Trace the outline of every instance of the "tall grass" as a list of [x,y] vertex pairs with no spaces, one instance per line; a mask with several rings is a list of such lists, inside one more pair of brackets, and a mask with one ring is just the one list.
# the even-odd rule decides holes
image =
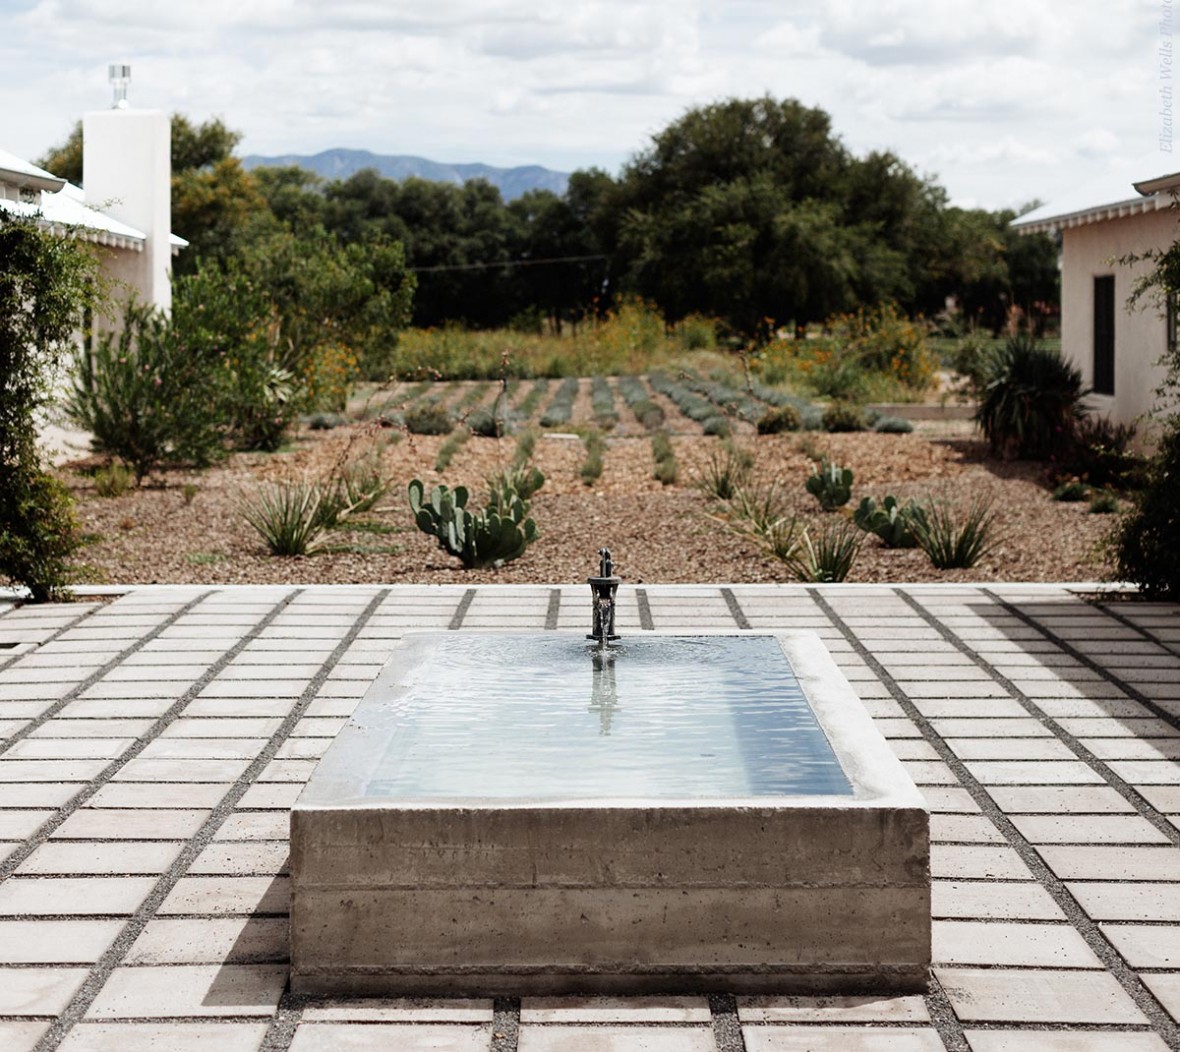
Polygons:
[[438,328],[409,330],[401,334],[391,356],[392,374],[402,377],[493,380],[505,375],[522,378],[586,376],[600,374],[640,373],[685,351],[686,343],[680,334],[669,334],[659,309],[636,298],[627,298],[603,318],[589,320],[563,336],[530,334],[509,330],[471,331],[454,324]]

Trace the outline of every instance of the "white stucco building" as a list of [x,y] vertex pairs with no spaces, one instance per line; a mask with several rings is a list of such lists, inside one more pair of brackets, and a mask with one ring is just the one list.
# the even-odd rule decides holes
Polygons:
[[1062,354],[1080,368],[1087,385],[1094,390],[1087,402],[1094,410],[1120,423],[1137,423],[1144,431],[1164,372],[1157,362],[1176,340],[1175,309],[1165,312],[1146,299],[1133,309],[1126,305],[1136,279],[1151,269],[1150,263],[1122,264],[1120,258],[1165,248],[1180,237],[1180,212],[1173,208],[1172,192],[1180,188],[1180,173],[1159,175],[1167,161],[1142,161],[1136,171],[1083,187],[1064,198],[1025,214],[1011,225],[1020,232],[1059,232],[1061,239],[1061,306]]
[[83,146],[84,190],[4,150],[0,150],[0,207],[14,213],[37,218],[44,227],[62,234],[70,233],[101,246],[100,263],[117,301],[134,294],[138,300],[168,310],[171,304],[171,257],[188,243],[170,232],[171,188],[170,121],[163,111],[116,109],[86,114],[83,119]]

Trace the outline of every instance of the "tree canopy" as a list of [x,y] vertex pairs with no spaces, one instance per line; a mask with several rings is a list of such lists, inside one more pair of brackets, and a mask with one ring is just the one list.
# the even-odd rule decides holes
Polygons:
[[[219,119],[197,125],[178,114],[173,119],[173,227],[191,246],[177,260],[178,273],[194,271],[200,258],[224,261],[281,232],[333,237],[340,245],[402,244],[406,265],[417,274],[413,321],[420,326],[456,321],[483,328],[545,317],[557,326],[608,306],[621,294],[638,294],[659,304],[671,322],[694,312],[714,315],[747,338],[787,325],[805,326],[859,306],[895,301],[907,313],[935,314],[955,297],[969,323],[999,329],[1014,305],[1041,323],[1058,303],[1056,246],[1049,236],[1020,237],[1008,226],[1015,212],[950,207],[944,189],[887,150],[856,157],[842,144],[824,110],[770,97],[727,100],[690,110],[652,138],[615,177],[596,169],[574,172],[563,195],[537,190],[508,203],[484,180],[455,185],[412,179],[399,183],[367,170],[331,183],[295,167],[245,171],[232,153],[240,137]],[[41,163],[69,179],[81,178],[81,125]]]

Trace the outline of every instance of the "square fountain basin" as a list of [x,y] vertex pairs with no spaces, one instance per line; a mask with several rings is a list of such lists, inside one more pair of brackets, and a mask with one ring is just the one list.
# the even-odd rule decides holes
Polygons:
[[580,636],[426,632],[406,636],[314,772],[291,814],[292,989],[298,993],[480,995],[678,992],[854,992],[923,990],[930,962],[929,815],[923,799],[814,632],[684,635],[644,633],[622,640],[604,656]]

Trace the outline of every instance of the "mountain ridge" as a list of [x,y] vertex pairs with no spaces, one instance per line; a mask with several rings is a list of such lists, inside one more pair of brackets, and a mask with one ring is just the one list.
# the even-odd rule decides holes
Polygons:
[[242,164],[247,169],[296,165],[327,179],[346,179],[357,172],[367,168],[375,169],[380,175],[399,181],[410,178],[461,185],[466,181],[482,178],[498,188],[505,200],[510,201],[533,189],[549,190],[559,195],[564,194],[570,173],[558,172],[536,164],[506,168],[477,163],[448,164],[410,155],[384,155],[361,149],[333,148],[311,155],[289,154],[272,156],[250,155],[242,158]]

